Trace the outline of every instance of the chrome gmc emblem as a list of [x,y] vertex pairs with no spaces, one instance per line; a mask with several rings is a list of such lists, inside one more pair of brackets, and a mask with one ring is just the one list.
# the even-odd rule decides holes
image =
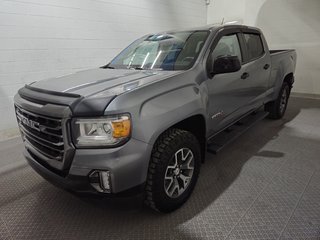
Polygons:
[[24,116],[19,116],[20,120],[20,122],[24,125],[29,127],[38,131],[40,131],[40,125],[39,123],[29,119]]

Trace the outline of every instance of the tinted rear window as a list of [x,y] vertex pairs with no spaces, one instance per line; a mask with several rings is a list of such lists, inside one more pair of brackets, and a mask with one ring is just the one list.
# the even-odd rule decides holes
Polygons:
[[264,50],[261,38],[259,34],[253,34],[245,33],[244,36],[248,51],[248,55],[249,61],[256,59],[260,57],[264,54]]

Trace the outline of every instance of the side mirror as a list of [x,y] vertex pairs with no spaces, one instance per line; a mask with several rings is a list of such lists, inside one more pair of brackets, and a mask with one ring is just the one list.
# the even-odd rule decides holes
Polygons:
[[241,64],[239,58],[236,56],[222,56],[224,57],[219,57],[214,61],[212,69],[211,75],[217,74],[230,73],[239,71],[241,68]]

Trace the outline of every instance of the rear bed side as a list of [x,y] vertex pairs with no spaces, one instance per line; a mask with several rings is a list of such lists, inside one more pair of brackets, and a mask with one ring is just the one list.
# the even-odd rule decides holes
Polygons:
[[270,100],[275,100],[277,97],[284,80],[289,81],[291,88],[294,80],[294,74],[296,66],[296,58],[297,58],[295,50],[272,50],[270,51],[271,63],[271,71],[269,85],[269,89],[274,90],[271,92],[273,92],[270,96]]

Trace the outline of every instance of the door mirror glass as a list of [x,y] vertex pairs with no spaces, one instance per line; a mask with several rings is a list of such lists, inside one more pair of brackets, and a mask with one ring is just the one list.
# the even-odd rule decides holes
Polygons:
[[241,68],[241,64],[239,58],[236,56],[222,56],[224,57],[219,57],[214,61],[212,74],[216,74],[229,73],[236,72],[240,70]]

